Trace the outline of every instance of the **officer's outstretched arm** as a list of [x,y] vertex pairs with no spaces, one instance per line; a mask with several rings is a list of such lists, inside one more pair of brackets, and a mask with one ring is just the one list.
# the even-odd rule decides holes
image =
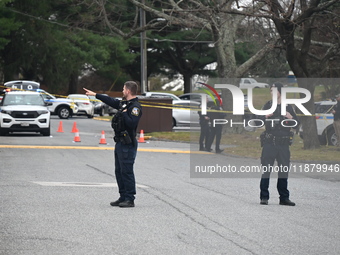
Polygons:
[[116,109],[119,109],[119,106],[120,100],[115,98],[110,97],[106,95],[100,94],[96,94],[96,98],[100,100],[106,104]]

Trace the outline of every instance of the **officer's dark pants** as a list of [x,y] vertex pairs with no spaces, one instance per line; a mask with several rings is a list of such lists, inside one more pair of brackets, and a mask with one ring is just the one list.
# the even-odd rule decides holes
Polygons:
[[200,125],[200,134],[199,143],[200,149],[208,148],[207,147],[209,137],[210,127],[209,129],[209,124],[206,122],[201,122]]
[[280,196],[280,201],[283,201],[289,199],[289,192],[287,188],[288,186],[288,171],[290,164],[290,154],[289,145],[284,145],[264,144],[262,149],[261,162],[263,169],[268,171],[263,171],[260,184],[260,199],[269,199],[269,183],[271,171],[269,167],[274,165],[275,160],[277,160],[277,166],[275,166],[276,169],[283,170],[278,172],[277,189]]
[[115,174],[120,196],[119,200],[123,201],[128,200],[132,201],[135,199],[136,189],[135,179],[133,167],[137,151],[138,144],[136,140],[134,144],[125,145],[120,142],[116,143],[114,154],[115,160]]
[[207,149],[211,149],[212,144],[215,138],[215,150],[220,150],[220,143],[222,135],[222,131],[223,125],[219,125],[219,124],[214,127],[211,127],[211,129],[208,140]]

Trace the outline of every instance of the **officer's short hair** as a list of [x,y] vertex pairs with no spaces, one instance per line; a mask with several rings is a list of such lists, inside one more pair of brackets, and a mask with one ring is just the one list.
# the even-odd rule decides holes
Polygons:
[[273,88],[271,87],[276,87],[279,93],[281,94],[281,90],[283,86],[284,87],[285,86],[281,83],[279,82],[275,82],[269,87]]
[[127,81],[126,83],[125,81],[124,87],[125,85],[126,89],[130,90],[132,95],[136,95],[138,90],[138,84],[136,82],[132,81]]

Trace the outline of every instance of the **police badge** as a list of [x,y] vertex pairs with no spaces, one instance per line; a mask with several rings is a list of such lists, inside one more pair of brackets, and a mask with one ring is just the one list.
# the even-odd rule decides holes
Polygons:
[[138,107],[134,107],[131,112],[131,114],[135,116],[139,116],[140,110]]

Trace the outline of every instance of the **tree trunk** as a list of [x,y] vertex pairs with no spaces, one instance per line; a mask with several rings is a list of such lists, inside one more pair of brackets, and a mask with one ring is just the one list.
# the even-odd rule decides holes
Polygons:
[[[230,15],[223,17],[223,23],[217,28],[213,27],[212,34],[214,39],[218,65],[218,73],[221,83],[226,83],[231,84],[236,79],[229,79],[235,77],[237,68],[235,56],[235,38],[238,22],[234,20],[234,17]],[[223,110],[227,112],[226,119],[228,123],[224,129],[224,133],[241,133],[244,131],[244,127],[241,125],[231,125],[230,122],[242,122],[243,116],[237,116],[232,114],[233,108],[233,99],[230,90],[222,89]]]
[[184,88],[184,93],[190,93],[191,91],[191,78],[192,76],[190,72],[190,74],[184,73],[183,72]]
[[68,94],[74,94],[78,93],[78,74],[77,72],[73,72],[70,76],[69,83]]
[[[308,21],[304,23],[304,41],[299,49],[295,43],[295,32],[296,26],[292,21],[284,19],[279,19],[275,18],[274,21],[276,28],[280,35],[282,43],[285,47],[286,53],[286,58],[291,69],[294,73],[297,78],[297,82],[299,87],[304,88],[309,90],[311,94],[311,99],[306,103],[304,105],[309,112],[313,114],[315,113],[314,104],[314,96],[315,84],[311,83],[314,81],[311,78],[307,79],[307,77],[311,77],[311,74],[307,64],[307,59],[308,53],[310,49],[310,44],[312,27],[312,23]],[[315,149],[320,147],[320,143],[318,137],[315,116],[300,116],[299,120],[300,119],[303,130],[304,136],[303,143],[304,141],[304,149]]]
[[315,84],[311,84],[311,79],[298,79],[298,86],[309,90],[311,94],[311,99],[306,103],[304,105],[310,112],[313,116],[303,116],[305,115],[299,116],[299,117],[303,130],[303,135],[304,149],[316,149],[320,147],[320,143],[318,138],[315,114],[314,97],[313,99],[315,88]]

